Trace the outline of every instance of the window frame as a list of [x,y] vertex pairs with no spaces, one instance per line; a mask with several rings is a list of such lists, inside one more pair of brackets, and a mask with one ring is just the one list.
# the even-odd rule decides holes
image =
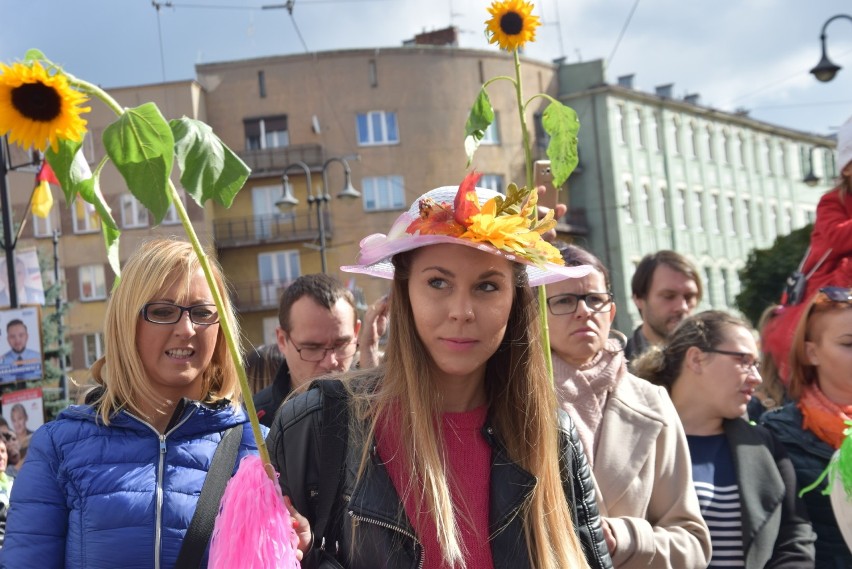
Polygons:
[[[406,209],[404,178],[400,175],[388,175],[384,176],[374,176],[361,178],[363,212],[369,212],[397,211]],[[388,204],[382,204],[382,196],[377,193],[382,191],[386,192],[385,196],[389,202]],[[385,184],[382,188],[375,185],[382,180]],[[370,206],[371,200],[376,205]]]
[[[396,111],[375,110],[362,113],[356,113],[356,135],[358,146],[377,146],[396,145],[400,143],[399,126],[398,116]],[[381,132],[377,134],[375,131],[376,121],[378,119]],[[365,126],[366,131],[362,131]],[[388,120],[392,118],[392,122]]]
[[[78,278],[79,284],[78,288],[80,301],[84,302],[101,301],[107,299],[106,280],[106,276],[103,265],[99,264],[92,264],[88,265],[82,265],[78,267]],[[85,284],[94,281],[92,285],[93,292],[90,296],[85,294]],[[100,285],[103,289],[101,293],[100,289]],[[93,279],[83,277],[93,277]]]

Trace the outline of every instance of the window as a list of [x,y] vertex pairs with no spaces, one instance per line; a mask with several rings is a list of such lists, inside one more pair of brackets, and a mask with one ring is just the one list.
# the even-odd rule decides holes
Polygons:
[[778,229],[777,225],[778,217],[778,213],[777,206],[771,205],[768,210],[768,214],[767,223],[769,231],[768,235],[772,240],[778,233]]
[[651,214],[650,191],[648,184],[644,184],[642,187],[642,191],[640,196],[642,201],[641,208],[643,217],[642,222],[647,225],[651,225],[651,220],[652,214]]
[[493,122],[485,129],[481,143],[483,145],[496,145],[500,143],[498,123],[498,115],[495,111]]
[[619,104],[615,106],[614,114],[615,114],[617,142],[622,145],[626,144],[626,129],[627,129],[624,105]]
[[102,300],[106,298],[106,290],[104,268],[102,265],[85,265],[78,268],[78,272],[80,287],[80,300],[86,301],[95,300]]
[[149,226],[148,212],[146,208],[132,195],[125,194],[121,196],[121,210],[122,226],[125,228],[140,228]]
[[395,144],[399,142],[399,138],[397,126],[397,117],[395,112],[375,111],[358,114],[356,120],[357,124],[358,144],[362,146],[373,145],[378,145]]
[[772,159],[771,144],[770,140],[766,140],[763,145],[763,165],[764,171],[771,175],[775,174],[774,173],[774,167]]
[[794,223],[794,219],[792,207],[788,205],[784,207],[784,224],[783,231],[785,234],[791,231]]
[[708,160],[712,162],[716,160],[716,154],[715,150],[713,134],[712,130],[708,127],[706,131],[707,154]]
[[300,261],[299,252],[295,250],[285,250],[258,254],[258,270],[260,285],[261,301],[263,305],[274,306],[278,304],[282,287],[300,276]]
[[706,285],[707,297],[707,301],[710,306],[714,306],[715,292],[715,283],[713,279],[713,273],[712,269],[708,267],[704,267],[702,270],[703,274],[704,282]]
[[287,147],[289,144],[289,135],[287,125],[287,115],[285,115],[244,120],[245,140],[245,144],[246,150],[256,150]]
[[749,199],[743,199],[741,216],[744,235],[747,237],[751,237],[751,203]]
[[658,224],[662,227],[667,227],[670,225],[670,221],[668,204],[666,187],[662,185],[659,189],[659,198],[658,203],[660,210],[658,218]]
[[737,231],[736,224],[736,215],[735,202],[734,197],[728,196],[725,201],[725,214],[728,221],[728,229],[727,233],[730,235],[736,235]]
[[787,157],[787,145],[780,141],[776,148],[777,160],[780,165],[780,169],[782,176],[787,177],[790,175],[788,162]]
[[699,132],[695,125],[691,124],[689,128],[690,149],[691,157],[698,159],[699,136]]
[[281,234],[279,223],[291,223],[296,217],[295,211],[284,213],[280,211],[276,204],[283,194],[283,188],[280,184],[271,186],[260,186],[252,188],[252,198],[254,235],[256,239],[268,239]]
[[720,196],[717,194],[712,194],[710,201],[710,219],[715,222],[715,227],[713,227],[713,233],[719,234],[722,224],[722,218],[720,208]]
[[500,193],[505,194],[504,176],[497,174],[484,174],[481,178],[477,185],[481,187],[484,187]]
[[676,195],[675,211],[677,212],[677,223],[678,229],[686,229],[687,211],[686,189],[678,189]]
[[624,203],[622,206],[626,214],[626,223],[633,223],[634,219],[634,209],[632,195],[633,191],[632,189],[632,185],[629,181],[625,181],[624,190]]
[[364,211],[380,211],[387,210],[402,209],[406,206],[403,180],[402,176],[383,176],[362,178]]
[[835,154],[829,149],[823,149],[824,180],[828,181],[838,176],[837,167],[835,159]]
[[96,211],[94,206],[79,198],[75,200],[72,210],[73,231],[75,234],[92,233],[100,230],[100,219]]
[[661,137],[662,132],[659,126],[659,120],[658,116],[654,113],[652,113],[652,119],[650,126],[652,132],[651,137],[655,145],[654,149],[658,151],[662,150],[663,145]]
[[730,141],[727,133],[723,131],[722,138],[722,156],[724,164],[729,165],[731,164]]
[[[65,277],[65,269],[60,267],[59,270],[59,282],[58,293],[63,302],[68,302],[67,281]],[[47,294],[50,288],[54,286],[56,281],[54,270],[48,270],[42,274],[45,293]]]
[[56,204],[50,211],[47,218],[42,218],[33,214],[32,218],[33,228],[33,233],[35,238],[44,237],[52,237],[55,229],[60,235],[61,233],[60,209]]
[[673,121],[673,123],[674,152],[678,155],[682,155],[683,151],[681,137],[681,130],[679,121],[675,118]]
[[173,225],[180,224],[181,221],[178,215],[177,210],[174,204],[172,203],[167,210],[165,215],[160,225]]
[[94,334],[88,334],[84,336],[84,346],[85,366],[88,368],[92,366],[99,358],[103,356],[104,346],[104,341],[103,334],[99,333]]
[[698,231],[704,231],[703,210],[703,195],[699,190],[694,193],[693,209],[694,213],[695,220],[694,218],[695,229]]
[[736,140],[737,144],[740,163],[740,167],[745,168],[747,167],[747,153],[746,142],[743,136],[741,134]]
[[642,109],[638,107],[635,111],[635,117],[634,121],[636,132],[636,143],[639,148],[645,148],[646,144],[643,127],[642,114]]

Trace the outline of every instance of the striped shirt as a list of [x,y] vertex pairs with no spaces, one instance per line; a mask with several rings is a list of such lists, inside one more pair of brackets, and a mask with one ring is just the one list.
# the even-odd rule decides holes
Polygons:
[[730,448],[724,434],[707,436],[687,435],[693,466],[693,481],[698,496],[701,512],[710,530],[712,549],[712,556],[708,568],[744,567],[741,507],[739,489]]

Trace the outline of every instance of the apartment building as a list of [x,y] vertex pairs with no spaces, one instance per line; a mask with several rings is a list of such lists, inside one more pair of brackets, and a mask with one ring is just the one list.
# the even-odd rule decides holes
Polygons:
[[570,179],[572,205],[583,209],[588,219],[589,234],[581,239],[611,270],[614,291],[619,308],[616,326],[626,332],[641,320],[631,300],[630,279],[642,255],[661,249],[673,249],[687,256],[700,270],[706,287],[702,308],[734,309],[734,299],[740,290],[738,271],[743,268],[750,250],[770,247],[776,238],[813,221],[819,197],[832,187],[836,174],[833,138],[779,127],[749,118],[747,112],[729,113],[701,105],[698,94],[677,98],[673,85],[661,85],[651,93],[634,89],[632,76],[621,77],[614,85],[606,83],[602,60],[559,66],[559,99],[576,110],[581,124],[579,143],[581,166]]

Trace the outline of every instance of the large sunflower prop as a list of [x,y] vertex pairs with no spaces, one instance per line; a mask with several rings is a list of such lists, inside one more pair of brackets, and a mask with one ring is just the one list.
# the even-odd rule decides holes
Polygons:
[[80,106],[88,100],[85,94],[71,87],[66,76],[58,72],[49,73],[38,60],[30,63],[15,63],[10,66],[0,63],[0,136],[10,133],[10,141],[26,148],[34,147],[43,152],[49,145],[56,153],[60,138],[80,142],[86,131],[87,122],[80,115],[90,111],[90,107]]
[[494,2],[489,8],[492,18],[486,22],[487,26],[487,31],[490,35],[489,42],[498,44],[500,48],[510,51],[522,46],[526,43],[535,39],[535,30],[540,24],[539,17],[531,15],[533,5],[522,0],[507,0],[502,2]]

